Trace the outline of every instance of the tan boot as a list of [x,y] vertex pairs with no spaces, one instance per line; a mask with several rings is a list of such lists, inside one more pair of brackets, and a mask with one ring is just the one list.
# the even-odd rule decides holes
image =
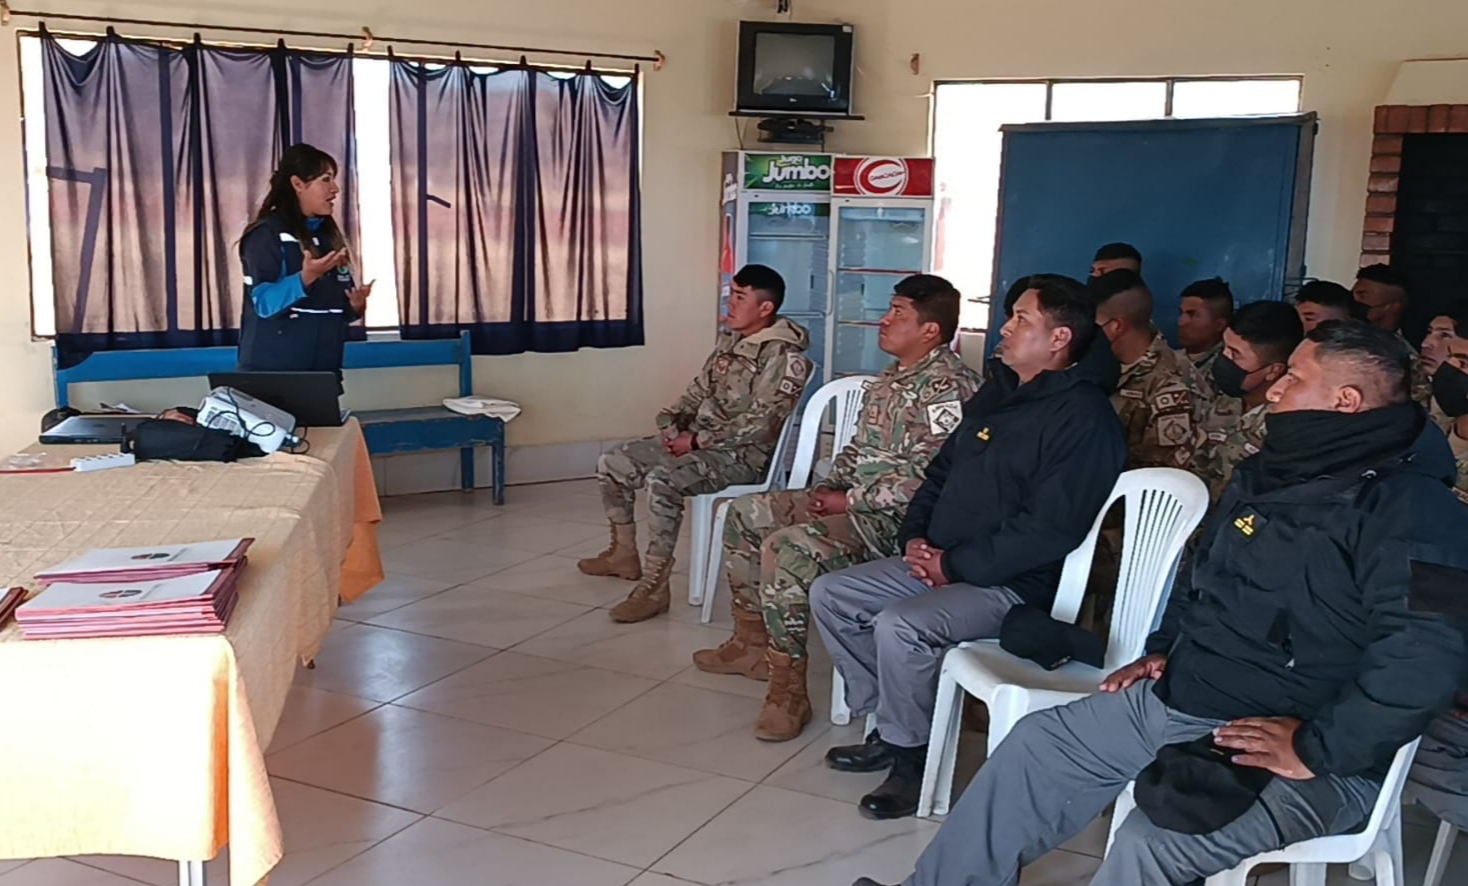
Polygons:
[[769,679],[769,667],[766,657],[767,635],[762,612],[750,612],[733,603],[734,632],[732,636],[717,648],[697,651],[693,655],[694,664],[698,669],[707,673],[744,676],[755,680],[764,681]]
[[759,740],[773,742],[789,741],[799,736],[807,724],[811,722],[813,714],[807,691],[806,679],[809,657],[793,659],[789,656],[769,649],[766,655],[770,666],[769,689],[756,725],[755,736]]
[[648,556],[647,561],[648,571],[627,598],[611,610],[611,618],[618,623],[634,623],[644,621],[669,611],[671,596],[669,586],[669,577],[675,561],[671,558],[663,559]]
[[582,573],[593,576],[616,577],[631,581],[636,581],[642,578],[642,569],[636,546],[636,524],[620,524],[612,523],[611,528],[611,538],[609,548],[597,557],[583,559],[578,562],[578,568]]

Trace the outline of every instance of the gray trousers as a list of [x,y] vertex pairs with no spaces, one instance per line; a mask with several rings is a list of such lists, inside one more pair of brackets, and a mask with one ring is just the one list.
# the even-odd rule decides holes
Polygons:
[[854,715],[864,716],[874,711],[883,740],[902,747],[916,747],[928,744],[942,659],[947,650],[961,641],[997,637],[1004,616],[1021,599],[1009,589],[953,584],[934,590],[908,575],[909,568],[901,558],[887,558],[821,576],[810,586],[811,611],[834,663],[845,679],[847,704]]
[[[1021,720],[982,767],[903,886],[1014,886],[1021,868],[1083,831],[1150,762],[1162,746],[1192,740],[1208,733],[1221,722],[1192,717],[1167,707],[1152,691],[1153,681],[1143,681],[1118,694],[1098,693],[1068,705],[1032,714]],[[1157,828],[1141,810],[1134,810],[1117,832],[1115,843],[1091,882],[1092,886],[1181,886],[1232,868],[1248,857],[1318,836],[1342,833],[1360,825],[1369,815],[1381,785],[1367,778],[1326,776],[1306,781],[1271,780],[1257,803],[1236,820],[1208,835],[1188,835]]]

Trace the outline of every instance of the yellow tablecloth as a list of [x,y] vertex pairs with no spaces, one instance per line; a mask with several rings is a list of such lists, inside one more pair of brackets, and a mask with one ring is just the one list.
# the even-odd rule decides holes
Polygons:
[[132,546],[246,536],[256,538],[241,580],[239,601],[224,635],[25,642],[13,621],[0,635],[0,859],[119,853],[179,860],[205,860],[230,845],[230,886],[251,886],[264,879],[282,855],[281,835],[262,756],[279,720],[297,662],[315,657],[341,595],[354,599],[382,578],[374,531],[380,514],[361,430],[353,421],[342,429],[313,429],[309,455],[281,455],[233,464],[152,463],[91,474],[0,475],[0,586],[34,586],[33,573],[95,547]]

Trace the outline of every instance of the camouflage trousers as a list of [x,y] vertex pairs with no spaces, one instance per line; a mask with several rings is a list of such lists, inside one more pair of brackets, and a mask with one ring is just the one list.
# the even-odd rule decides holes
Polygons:
[[637,488],[646,488],[649,498],[650,523],[647,555],[666,559],[673,554],[683,517],[685,496],[713,493],[732,485],[758,482],[764,469],[750,466],[729,451],[699,450],[680,457],[669,456],[658,438],[648,438],[624,444],[598,458],[597,474],[604,508],[610,522],[617,524],[635,523],[635,497]]
[[734,605],[747,611],[762,611],[771,649],[798,659],[806,656],[810,622],[809,587],[818,576],[884,556],[872,550],[857,531],[848,514],[812,518],[807,511],[814,500],[808,489],[742,496],[730,506],[724,532],[725,562]]

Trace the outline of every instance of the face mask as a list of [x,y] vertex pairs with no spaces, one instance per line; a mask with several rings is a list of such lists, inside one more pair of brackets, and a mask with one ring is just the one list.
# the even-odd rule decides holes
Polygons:
[[1220,392],[1228,396],[1242,399],[1247,393],[1245,386],[1249,374],[1227,356],[1220,354],[1212,366],[1212,375],[1215,385]]
[[1437,369],[1432,380],[1432,388],[1435,401],[1447,416],[1454,418],[1458,418],[1468,413],[1468,374],[1451,363],[1444,362]]

